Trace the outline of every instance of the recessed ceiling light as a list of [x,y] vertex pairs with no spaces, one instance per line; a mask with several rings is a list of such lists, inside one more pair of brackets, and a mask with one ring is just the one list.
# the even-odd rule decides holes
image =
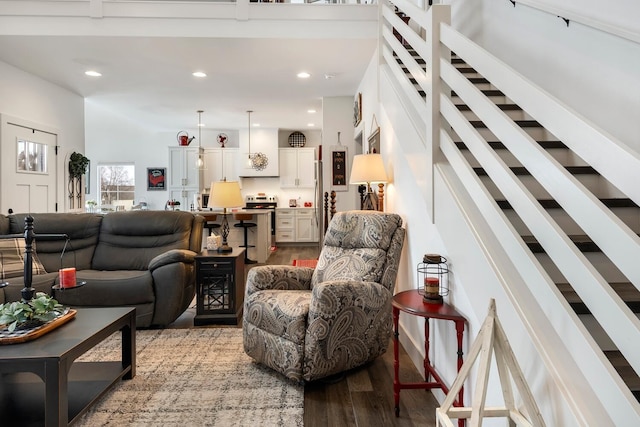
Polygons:
[[195,77],[197,77],[202,78],[207,76],[207,74],[203,72],[199,71],[191,73]]
[[101,77],[102,75],[101,73],[94,70],[87,70],[89,71],[85,71],[85,75],[93,77]]
[[255,123],[254,122],[253,127],[260,127],[260,123]]
[[314,109],[310,109],[306,111],[311,114],[316,113],[316,110]]
[[309,127],[313,127],[316,125],[313,123],[308,123],[307,127],[308,126]]
[[309,78],[311,75],[310,73],[306,72],[301,72],[297,74],[297,77],[303,79]]

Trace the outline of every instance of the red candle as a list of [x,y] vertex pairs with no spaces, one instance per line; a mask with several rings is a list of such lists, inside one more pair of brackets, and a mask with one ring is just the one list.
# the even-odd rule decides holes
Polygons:
[[426,277],[424,280],[425,288],[425,292],[428,294],[438,294],[439,292],[439,279],[434,277]]
[[60,287],[64,288],[75,287],[76,285],[76,268],[63,268],[59,270],[59,279]]

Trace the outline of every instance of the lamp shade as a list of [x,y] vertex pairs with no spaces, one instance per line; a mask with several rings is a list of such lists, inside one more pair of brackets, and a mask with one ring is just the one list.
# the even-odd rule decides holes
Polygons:
[[386,182],[388,179],[384,168],[384,164],[380,154],[362,154],[354,156],[350,176],[350,184],[367,184],[373,182]]
[[242,206],[244,202],[240,191],[240,187],[238,181],[219,181],[211,183],[210,194],[207,207],[210,208],[229,208]]

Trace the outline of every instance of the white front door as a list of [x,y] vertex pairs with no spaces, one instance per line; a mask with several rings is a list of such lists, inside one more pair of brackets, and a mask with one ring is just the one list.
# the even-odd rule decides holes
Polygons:
[[2,194],[0,202],[0,211],[4,214],[8,213],[10,209],[15,213],[56,212],[57,193],[56,184],[58,182],[56,154],[57,135],[47,132],[25,127],[12,123],[6,123],[7,127],[3,135],[1,167],[2,175]]

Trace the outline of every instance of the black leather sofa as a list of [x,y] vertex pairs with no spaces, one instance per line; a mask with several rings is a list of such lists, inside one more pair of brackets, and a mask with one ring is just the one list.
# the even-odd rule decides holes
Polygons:
[[[51,294],[63,305],[74,307],[127,306],[136,307],[137,327],[165,327],[177,319],[188,307],[195,295],[195,267],[194,258],[202,247],[204,217],[187,212],[170,211],[127,211],[104,214],[46,213],[0,215],[0,236],[24,233],[26,216],[32,215],[35,237],[35,254],[47,273],[33,275],[32,286],[36,291]],[[76,267],[77,282],[87,282],[83,286],[72,289],[54,290],[54,285],[58,284],[58,270],[63,267]],[[20,300],[24,282],[23,277],[8,278],[9,286],[0,289],[0,302]],[[69,239],[44,239],[46,234],[65,234]]]

